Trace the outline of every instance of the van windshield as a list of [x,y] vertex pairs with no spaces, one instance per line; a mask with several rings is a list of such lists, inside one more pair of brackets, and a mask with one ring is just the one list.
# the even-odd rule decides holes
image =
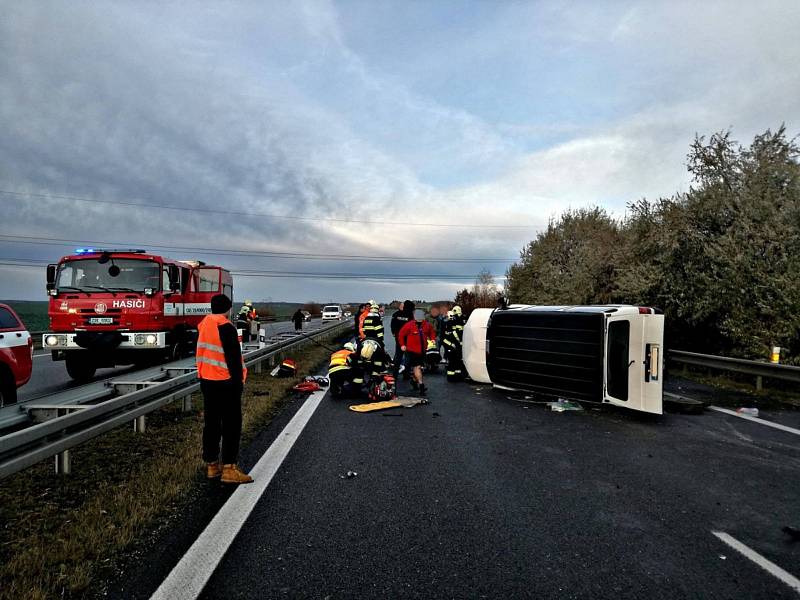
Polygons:
[[149,260],[125,259],[115,259],[104,264],[100,264],[96,259],[67,260],[59,265],[56,283],[56,287],[87,292],[96,292],[105,290],[114,291],[129,291],[142,292],[146,289],[160,290],[161,279],[159,263]]

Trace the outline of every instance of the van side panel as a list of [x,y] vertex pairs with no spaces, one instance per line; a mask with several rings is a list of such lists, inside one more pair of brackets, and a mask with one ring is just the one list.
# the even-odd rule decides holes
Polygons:
[[603,402],[604,370],[604,338],[605,314],[581,312],[509,310],[493,312],[487,332],[489,351],[487,358],[488,374],[494,384],[538,393],[543,395],[597,402]]

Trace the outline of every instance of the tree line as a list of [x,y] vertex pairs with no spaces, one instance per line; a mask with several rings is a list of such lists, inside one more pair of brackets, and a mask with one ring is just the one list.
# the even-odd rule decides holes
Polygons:
[[686,159],[692,182],[689,191],[653,201],[644,199],[631,203],[624,218],[616,219],[600,207],[566,210],[521,251],[520,260],[508,269],[505,292],[510,302],[533,304],[592,304],[621,303],[661,307],[667,318],[667,342],[670,348],[763,359],[773,345],[782,347],[782,362],[800,362],[800,151],[783,127],[756,136],[748,147],[733,140],[730,131],[695,137]]

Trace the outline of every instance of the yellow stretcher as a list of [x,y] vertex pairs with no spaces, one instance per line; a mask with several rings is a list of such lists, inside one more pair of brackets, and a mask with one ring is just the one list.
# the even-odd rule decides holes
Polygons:
[[410,408],[420,404],[425,404],[428,402],[426,398],[410,397],[404,397],[400,396],[390,401],[384,401],[348,406],[351,411],[363,413],[396,408]]

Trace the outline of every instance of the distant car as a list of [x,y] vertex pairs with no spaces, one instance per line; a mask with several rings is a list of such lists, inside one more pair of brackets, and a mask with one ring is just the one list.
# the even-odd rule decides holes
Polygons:
[[301,312],[303,315],[305,323],[311,321],[312,317],[311,313],[308,311],[302,310]]
[[344,317],[347,318],[349,318],[353,316],[352,313],[353,312],[347,311],[344,312]]
[[344,313],[340,305],[328,305],[323,308],[322,315],[322,321],[324,322],[334,320],[340,320],[344,318]]
[[6,405],[15,403],[17,399],[17,389],[30,381],[32,370],[33,341],[29,333],[15,312],[8,305],[0,304],[0,405]]

